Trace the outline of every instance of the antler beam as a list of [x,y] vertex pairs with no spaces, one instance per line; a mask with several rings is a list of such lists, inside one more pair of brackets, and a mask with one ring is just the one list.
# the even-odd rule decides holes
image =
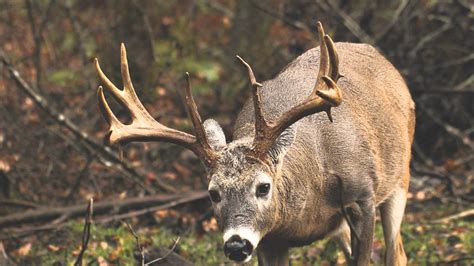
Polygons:
[[191,118],[196,134],[196,136],[164,126],[153,118],[145,108],[138,98],[132,84],[128,64],[125,45],[121,43],[121,73],[124,86],[123,90],[118,89],[107,77],[101,69],[97,57],[95,60],[95,65],[100,79],[105,87],[120,104],[128,110],[132,119],[132,123],[128,125],[123,124],[114,114],[107,102],[102,87],[98,87],[98,100],[100,109],[105,119],[109,125],[109,131],[106,137],[106,141],[111,144],[120,143],[124,144],[133,141],[161,141],[174,143],[185,147],[193,151],[197,156],[201,158],[206,165],[211,165],[214,160],[216,155],[208,143],[203,127],[201,118],[199,114],[191,92],[191,87],[188,73],[187,75],[187,84],[183,98],[188,113]]
[[342,101],[342,93],[337,84],[338,79],[342,76],[339,72],[339,64],[337,52],[334,44],[331,38],[325,33],[321,23],[317,21],[317,28],[321,44],[320,49],[321,53],[320,58],[320,65],[314,88],[308,98],[282,115],[275,122],[266,121],[262,109],[262,103],[260,93],[261,84],[257,82],[250,65],[241,58],[237,56],[242,63],[247,68],[250,81],[253,89],[252,92],[254,106],[255,120],[255,135],[252,153],[259,158],[263,158],[281,133],[287,128],[302,118],[322,111],[326,112],[330,121],[332,122],[331,108],[339,105]]

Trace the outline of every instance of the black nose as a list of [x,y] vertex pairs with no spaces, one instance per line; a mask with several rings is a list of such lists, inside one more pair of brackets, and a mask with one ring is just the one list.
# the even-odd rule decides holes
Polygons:
[[237,235],[233,235],[225,242],[224,247],[224,252],[226,256],[235,261],[240,262],[244,261],[246,258],[252,254],[253,248],[252,244],[247,240],[246,239],[242,239]]

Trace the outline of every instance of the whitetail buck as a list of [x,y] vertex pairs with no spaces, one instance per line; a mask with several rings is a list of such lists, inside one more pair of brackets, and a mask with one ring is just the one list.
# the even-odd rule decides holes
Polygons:
[[400,226],[404,211],[409,180],[409,165],[415,122],[414,104],[404,80],[396,69],[369,44],[333,43],[318,21],[318,29],[321,45],[304,53],[292,62],[275,78],[261,84],[256,81],[251,67],[239,57],[248,70],[252,88],[252,97],[245,105],[236,122],[233,142],[227,143],[221,127],[213,120],[202,121],[192,96],[189,78],[184,94],[184,102],[194,127],[195,135],[169,128],[159,123],[147,112],[134,91],[128,69],[125,47],[121,46],[121,68],[124,90],[120,90],[104,75],[96,59],[96,67],[102,82],[111,93],[130,113],[133,123],[126,125],[120,122],[107,105],[102,87],[98,88],[99,106],[110,127],[107,138],[111,144],[135,141],[161,141],[175,143],[190,149],[202,160],[208,171],[208,188],[216,218],[224,234],[224,250],[227,257],[238,262],[248,262],[256,249],[259,265],[288,265],[288,247],[302,246],[327,236],[333,237],[340,245],[349,262],[356,265],[369,265],[373,239],[376,207],[380,208],[386,246],[385,265],[404,265],[407,261],[400,234]]

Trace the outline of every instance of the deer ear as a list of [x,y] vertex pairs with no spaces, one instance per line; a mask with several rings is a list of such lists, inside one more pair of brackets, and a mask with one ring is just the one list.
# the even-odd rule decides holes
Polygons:
[[208,140],[209,144],[213,150],[218,151],[222,150],[226,145],[226,140],[225,135],[221,127],[218,123],[218,122],[212,119],[206,119],[203,124],[206,136]]
[[297,126],[294,124],[282,132],[278,138],[277,138],[268,152],[269,157],[275,166],[281,162],[293,143],[295,139]]

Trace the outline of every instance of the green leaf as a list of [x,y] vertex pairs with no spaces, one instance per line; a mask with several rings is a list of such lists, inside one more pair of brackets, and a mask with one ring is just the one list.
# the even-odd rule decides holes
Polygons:
[[69,69],[62,69],[53,72],[49,74],[48,79],[49,81],[61,86],[65,86],[69,84],[75,80],[77,76],[75,72]]

